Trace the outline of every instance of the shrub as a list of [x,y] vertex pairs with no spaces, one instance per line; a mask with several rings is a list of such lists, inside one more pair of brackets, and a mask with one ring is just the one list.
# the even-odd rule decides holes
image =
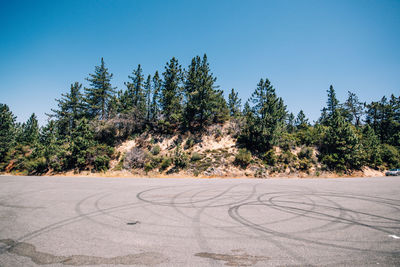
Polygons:
[[382,158],[383,162],[387,165],[388,168],[399,168],[400,164],[400,154],[399,150],[395,147],[387,144],[383,144],[382,147]]
[[304,147],[306,148],[302,148],[300,152],[298,154],[299,159],[312,159],[313,153],[312,149],[308,147]]
[[285,133],[283,133],[279,141],[279,147],[283,149],[281,150],[288,151],[296,146],[296,139],[293,134]]
[[172,162],[171,158],[167,157],[164,157],[161,162],[160,171],[162,171],[166,169],[170,166],[171,166]]
[[97,171],[105,171],[109,168],[109,164],[110,158],[106,155],[99,155],[98,157],[97,155],[94,161],[94,169]]
[[144,169],[146,173],[146,174],[153,169],[153,164],[152,166],[151,162],[146,162],[148,163],[145,163]]
[[114,148],[108,146],[104,144],[98,144],[88,149],[86,162],[89,166],[93,166],[95,171],[106,171],[109,167],[109,162],[114,153]]
[[147,156],[144,150],[140,148],[136,147],[134,147],[131,151],[127,152],[124,160],[123,167],[126,169],[139,168],[143,168],[146,161],[146,156]]
[[174,165],[178,168],[183,168],[187,167],[188,161],[188,157],[186,153],[182,151],[181,152],[180,146],[177,146],[175,150],[174,159]]
[[154,155],[158,155],[160,153],[161,149],[159,145],[154,145],[156,146],[153,146],[151,153]]
[[274,150],[272,149],[268,151],[264,154],[263,158],[267,165],[272,166],[274,166],[277,162],[277,157]]
[[195,140],[192,138],[188,138],[185,143],[184,149],[189,149],[193,147],[195,143]]
[[192,162],[201,160],[202,159],[202,155],[196,152],[194,152],[191,157],[191,160]]
[[289,164],[293,162],[296,158],[296,156],[289,151],[286,151],[280,155],[279,158],[280,161],[286,164]]
[[235,157],[234,164],[237,165],[241,166],[242,168],[246,168],[250,163],[252,159],[251,153],[246,149],[240,149],[236,155]]
[[307,171],[311,168],[312,164],[311,163],[308,159],[304,158],[300,160],[299,161],[299,170],[306,171]]

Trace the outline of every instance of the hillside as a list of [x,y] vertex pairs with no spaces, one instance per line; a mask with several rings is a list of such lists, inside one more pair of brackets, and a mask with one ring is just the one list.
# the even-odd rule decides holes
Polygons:
[[[277,146],[273,148],[277,160],[272,164],[268,164],[265,159],[253,155],[243,164],[237,160],[240,148],[234,136],[235,122],[230,121],[225,123],[211,126],[201,134],[194,134],[190,133],[169,135],[144,133],[134,139],[125,141],[115,147],[115,157],[110,161],[109,170],[105,172],[82,172],[78,175],[107,176],[113,177],[117,176],[126,177],[132,176],[143,177],[197,177],[201,178],[224,177],[251,177],[260,178],[283,177],[341,177],[346,176],[369,177],[383,176],[384,172],[365,167],[358,171],[353,171],[346,174],[324,170],[318,160],[318,150],[314,147],[294,147],[286,151]],[[69,175],[74,175],[70,171]]]

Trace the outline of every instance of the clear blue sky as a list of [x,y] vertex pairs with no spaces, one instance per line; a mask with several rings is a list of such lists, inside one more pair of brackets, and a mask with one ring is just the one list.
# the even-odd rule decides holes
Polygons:
[[290,111],[296,113],[302,108],[311,120],[316,120],[326,100],[326,91],[332,83],[340,100],[344,102],[348,90],[355,92],[362,101],[372,101],[393,93],[398,96],[400,92],[400,1],[375,0],[349,1],[294,1],[251,1],[216,0],[186,1],[121,1],[117,0],[57,1],[3,1],[0,5],[0,103],[7,103],[20,121],[26,121],[32,112],[36,113],[42,126],[46,120],[45,113],[56,106],[55,98],[68,91],[71,83],[78,81],[87,86],[85,79],[103,57],[114,77],[113,84],[119,88],[124,88],[123,82],[137,65],[142,64],[145,73],[153,74],[156,69],[162,71],[166,62],[173,56],[177,57],[182,65],[186,68],[193,56],[207,53],[213,73],[218,77],[217,84],[227,92],[232,88],[237,89],[244,102],[251,94],[260,78],[269,78]]

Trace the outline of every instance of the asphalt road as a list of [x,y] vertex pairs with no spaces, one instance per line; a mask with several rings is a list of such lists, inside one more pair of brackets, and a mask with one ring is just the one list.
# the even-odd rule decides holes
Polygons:
[[107,266],[119,264],[133,266],[375,266],[400,266],[400,177],[343,179],[187,179],[28,177],[14,177],[0,176],[0,266]]

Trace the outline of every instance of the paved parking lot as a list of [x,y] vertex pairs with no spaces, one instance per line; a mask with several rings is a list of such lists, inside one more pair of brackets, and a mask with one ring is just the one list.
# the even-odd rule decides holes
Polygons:
[[0,266],[36,266],[40,265],[63,266],[108,266],[117,264],[135,266],[351,266],[400,266],[400,177],[325,179],[180,179],[114,178],[40,177],[18,177],[0,176]]

